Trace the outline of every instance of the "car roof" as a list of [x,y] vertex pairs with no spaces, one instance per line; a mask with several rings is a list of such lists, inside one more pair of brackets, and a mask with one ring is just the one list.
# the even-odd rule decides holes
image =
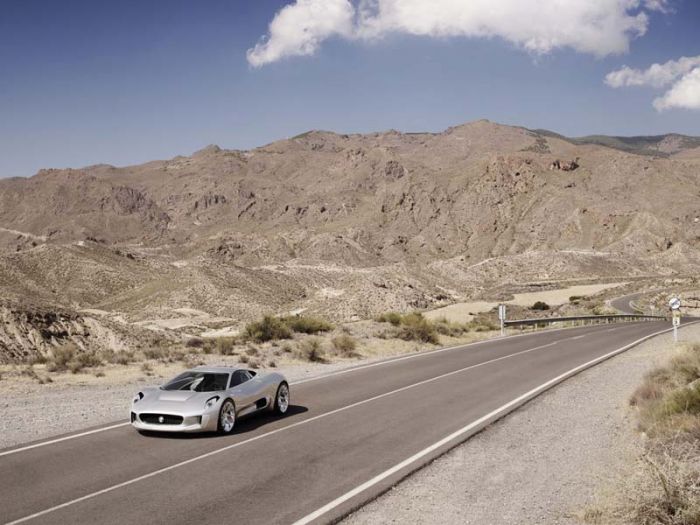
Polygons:
[[199,366],[192,369],[199,372],[216,373],[231,373],[242,368],[239,367],[226,367],[218,366],[220,367],[212,366]]

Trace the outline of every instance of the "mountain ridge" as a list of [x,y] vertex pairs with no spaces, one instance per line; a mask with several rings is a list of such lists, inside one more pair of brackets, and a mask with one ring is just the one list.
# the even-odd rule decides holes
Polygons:
[[485,296],[511,283],[585,280],[648,275],[677,275],[700,270],[699,156],[690,148],[665,155],[637,154],[594,143],[579,143],[519,127],[505,126],[482,120],[450,128],[440,133],[407,134],[394,131],[355,135],[313,131],[246,151],[209,146],[193,154],[126,167],[97,165],[82,169],[44,170],[30,179],[0,179],[0,292],[18,302],[30,295],[54,305],[117,312],[133,320],[144,320],[178,308],[193,308],[241,320],[303,308],[339,319],[362,318],[390,309],[410,310],[466,298]]

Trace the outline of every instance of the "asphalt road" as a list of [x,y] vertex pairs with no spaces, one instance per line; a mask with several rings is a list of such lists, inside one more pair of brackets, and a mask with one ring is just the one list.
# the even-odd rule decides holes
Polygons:
[[[27,521],[33,523],[169,523],[291,523],[304,518],[328,523],[377,495],[416,468],[461,441],[490,421],[483,417],[510,403],[536,388],[574,368],[668,327],[669,323],[653,321],[554,330],[494,340],[382,362],[292,385],[291,414],[283,418],[255,417],[240,422],[232,436],[142,436],[126,425],[32,448],[17,447],[14,453],[0,452],[0,522]],[[332,502],[325,510],[312,514]],[[130,400],[125,400],[126,415]]]
[[627,314],[636,314],[640,312],[635,311],[631,304],[639,299],[644,293],[636,293],[634,294],[628,295],[617,298],[610,301],[611,306],[616,309],[622,313]]

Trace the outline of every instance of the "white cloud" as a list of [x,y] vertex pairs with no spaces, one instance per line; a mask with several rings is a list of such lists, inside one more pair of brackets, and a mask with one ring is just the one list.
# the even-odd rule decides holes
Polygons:
[[683,75],[700,65],[700,56],[694,57],[682,57],[677,60],[671,60],[663,64],[654,64],[645,70],[634,69],[624,66],[620,69],[612,72],[606,75],[605,81],[610,87],[617,88],[627,86],[649,86],[659,88],[670,84]]
[[671,60],[663,64],[654,64],[645,70],[635,69],[624,66],[620,69],[609,73],[605,78],[605,83],[614,88],[630,86],[647,86],[658,88],[670,87],[664,95],[655,99],[653,105],[659,111],[675,108],[690,109],[700,109],[700,56],[694,57],[682,57],[677,60]]
[[677,82],[661,97],[654,100],[653,105],[659,111],[673,108],[690,109],[700,110],[700,67],[697,67],[685,75]]
[[332,36],[338,35],[350,37],[353,31],[354,8],[348,0],[298,0],[293,4],[287,5],[277,13],[269,27],[269,35],[247,52],[247,58],[250,64],[256,67],[290,56],[311,55],[316,51],[321,42]]
[[313,54],[325,39],[336,36],[352,40],[374,40],[393,33],[402,33],[430,37],[464,37],[501,38],[535,54],[544,54],[560,48],[570,48],[576,51],[601,56],[626,52],[632,39],[645,34],[649,21],[646,11],[666,11],[669,0],[528,0],[354,0],[297,0],[277,13],[271,23],[266,38],[248,52],[248,59],[252,66],[261,66],[289,56]]
[[664,13],[668,13],[673,11],[670,5],[670,0],[644,0],[644,7],[649,10],[654,11],[658,11]]

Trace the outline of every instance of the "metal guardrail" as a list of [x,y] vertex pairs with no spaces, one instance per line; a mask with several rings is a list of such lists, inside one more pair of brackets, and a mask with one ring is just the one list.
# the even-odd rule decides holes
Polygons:
[[552,324],[556,323],[585,321],[606,322],[610,322],[630,320],[662,320],[667,318],[664,316],[636,314],[616,314],[612,315],[596,315],[580,316],[558,317],[540,318],[513,320],[505,320],[503,324],[507,327],[518,326],[530,326],[544,324]]

